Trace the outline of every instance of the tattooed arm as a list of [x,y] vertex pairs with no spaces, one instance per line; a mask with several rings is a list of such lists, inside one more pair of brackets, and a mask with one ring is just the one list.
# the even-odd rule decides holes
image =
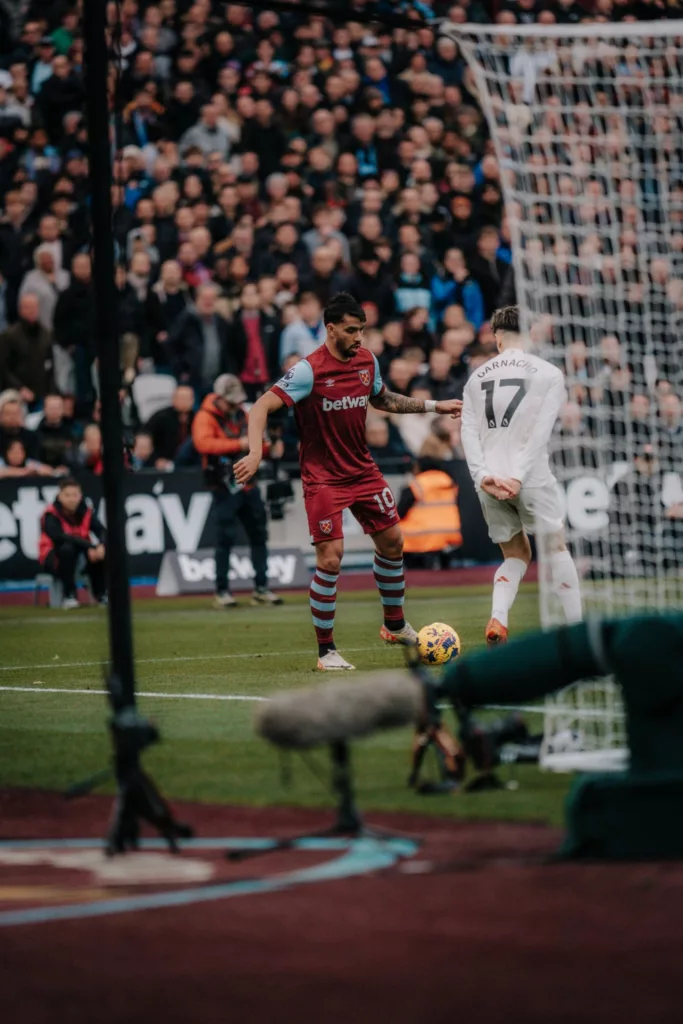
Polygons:
[[435,402],[432,408],[427,408],[432,404],[427,401],[404,396],[384,390],[375,396],[370,398],[370,403],[375,409],[398,414],[421,413],[432,411],[442,415],[450,415],[457,419],[461,414],[462,402],[456,399]]

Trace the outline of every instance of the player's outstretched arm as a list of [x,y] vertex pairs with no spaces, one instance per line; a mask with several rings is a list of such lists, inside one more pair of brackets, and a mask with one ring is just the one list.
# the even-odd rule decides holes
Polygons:
[[247,455],[234,465],[234,473],[237,483],[244,485],[255,475],[261,462],[263,453],[263,439],[269,414],[282,408],[284,401],[271,391],[268,391],[258,399],[249,412],[248,425],[248,436],[249,450]]
[[435,412],[441,415],[450,415],[454,418],[461,416],[462,401],[455,399],[433,402],[403,396],[386,390],[370,398],[370,403],[374,408],[391,413],[401,414]]

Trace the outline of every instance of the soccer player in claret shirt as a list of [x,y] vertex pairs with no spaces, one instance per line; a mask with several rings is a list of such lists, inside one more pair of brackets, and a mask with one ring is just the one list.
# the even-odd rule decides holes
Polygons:
[[327,339],[309,357],[296,363],[251,409],[248,428],[249,452],[234,468],[236,480],[244,485],[257,471],[262,457],[262,439],[268,415],[286,406],[294,406],[299,430],[301,475],[311,539],[316,549],[316,571],[310,587],[310,604],[318,645],[318,668],[324,671],[353,669],[337,650],[333,638],[337,584],[343,552],[342,513],[347,507],[375,543],[374,572],[383,608],[384,622],[379,635],[388,643],[408,644],[416,642],[416,632],[404,619],[403,541],[394,496],[370,454],[364,437],[367,406],[393,413],[421,413],[433,411],[459,417],[462,404],[457,400],[437,402],[408,398],[386,391],[375,356],[361,344],[366,315],[351,294],[339,293],[330,300],[324,312]]

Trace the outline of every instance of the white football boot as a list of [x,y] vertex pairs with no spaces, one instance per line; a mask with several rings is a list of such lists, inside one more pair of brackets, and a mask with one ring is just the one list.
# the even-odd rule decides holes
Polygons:
[[283,604],[283,599],[277,594],[266,588],[262,589],[255,589],[252,594],[251,600],[251,604],[255,606],[262,605],[279,605]]
[[74,610],[80,608],[80,603],[78,599],[74,596],[70,596],[63,599],[61,606],[63,610]]
[[318,658],[317,667],[318,671],[342,671],[355,670],[355,666],[347,662],[336,649],[328,651],[324,656]]
[[392,645],[397,644],[409,646],[413,646],[417,644],[418,634],[410,624],[406,622],[402,629],[395,631],[390,631],[386,625],[382,625],[380,632],[380,638],[388,644]]
[[238,601],[230,592],[225,591],[215,595],[213,604],[215,609],[221,609],[230,608],[238,606]]

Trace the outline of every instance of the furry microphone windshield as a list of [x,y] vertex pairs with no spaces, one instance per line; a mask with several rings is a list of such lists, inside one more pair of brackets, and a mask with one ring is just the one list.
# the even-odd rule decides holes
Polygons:
[[255,732],[275,746],[291,749],[304,749],[363,737],[379,731],[417,724],[423,715],[425,703],[422,684],[413,676],[405,671],[363,676],[352,681],[337,682],[276,695],[256,713]]

